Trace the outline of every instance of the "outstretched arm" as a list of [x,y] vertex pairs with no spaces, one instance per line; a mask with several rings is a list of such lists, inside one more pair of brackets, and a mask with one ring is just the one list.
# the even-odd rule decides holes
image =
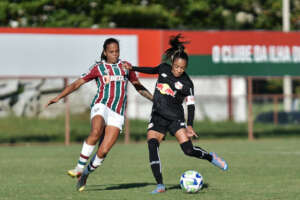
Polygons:
[[52,104],[56,103],[62,98],[68,95],[79,88],[80,86],[86,82],[84,79],[80,78],[78,79],[74,82],[66,87],[59,95],[54,98],[50,100],[49,101],[45,106],[46,107],[47,107]]
[[123,68],[124,67],[129,70],[135,71],[148,74],[157,74],[159,73],[159,69],[158,65],[157,67],[141,67],[133,66],[130,64],[126,62],[126,63],[123,64]]
[[153,95],[141,84],[139,80],[135,80],[137,81],[132,81],[132,83],[136,90],[144,97],[150,100],[151,101],[153,101]]

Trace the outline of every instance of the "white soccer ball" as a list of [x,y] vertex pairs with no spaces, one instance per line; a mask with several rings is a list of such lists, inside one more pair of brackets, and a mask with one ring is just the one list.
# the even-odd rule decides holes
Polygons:
[[189,193],[195,193],[199,191],[202,187],[203,185],[203,178],[201,174],[196,171],[192,170],[189,170],[185,172],[181,175],[180,181],[180,185],[183,191]]

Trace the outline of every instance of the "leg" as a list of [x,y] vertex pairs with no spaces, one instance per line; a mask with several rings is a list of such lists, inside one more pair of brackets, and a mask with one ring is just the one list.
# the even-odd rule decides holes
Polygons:
[[199,147],[193,145],[190,139],[187,137],[185,128],[182,128],[178,130],[175,135],[182,149],[185,154],[186,155],[194,157],[201,159],[205,159],[212,163],[218,167],[224,170],[227,170],[228,167],[227,164],[223,159],[219,157],[214,153],[209,153],[203,149]]
[[91,160],[89,164],[84,170],[77,184],[77,190],[79,191],[83,191],[85,187],[88,176],[91,173],[98,167],[103,163],[104,159],[110,150],[117,140],[120,132],[120,129],[116,127],[107,125],[105,129],[105,135],[103,140],[99,147],[94,159]]
[[162,140],[163,140],[164,136],[165,135],[161,133],[153,130],[149,130],[147,134],[148,146],[149,154],[149,158],[151,169],[157,183],[158,184],[156,189],[153,191],[152,192],[153,194],[158,193],[160,193],[165,191],[165,186],[163,185],[163,181],[161,168],[161,164],[159,156],[159,145]]
[[83,144],[79,159],[78,158],[78,163],[75,169],[70,170],[69,169],[68,174],[73,177],[80,176],[88,160],[94,149],[95,145],[99,139],[102,134],[105,123],[103,117],[99,115],[97,115],[93,117],[92,122],[92,126],[90,134],[86,140]]

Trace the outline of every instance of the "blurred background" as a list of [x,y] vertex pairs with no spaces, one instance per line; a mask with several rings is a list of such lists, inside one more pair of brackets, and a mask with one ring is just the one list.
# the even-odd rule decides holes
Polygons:
[[[110,36],[120,40],[121,58],[139,66],[156,66],[161,62],[162,54],[168,47],[169,36],[181,33],[189,43],[186,49],[191,58],[187,72],[192,78],[195,88],[196,106],[195,129],[202,138],[232,137],[249,138],[299,136],[300,113],[299,109],[300,81],[300,0],[179,0],[175,1],[137,0],[128,1],[94,0],[1,0],[0,6],[0,143],[11,144],[26,142],[80,142],[88,135],[90,128],[89,114],[90,110],[89,106],[96,92],[96,85],[93,81],[85,85],[66,99],[44,110],[45,103],[59,93],[66,85],[74,81],[92,65],[101,56],[103,41]],[[126,142],[144,140],[152,104],[141,96],[129,85],[127,116],[126,126],[120,139]],[[154,91],[155,77],[139,74],[142,83],[152,92]]]

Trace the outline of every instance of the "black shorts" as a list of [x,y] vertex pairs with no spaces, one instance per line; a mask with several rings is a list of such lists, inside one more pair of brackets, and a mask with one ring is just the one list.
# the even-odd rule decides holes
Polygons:
[[186,128],[186,124],[184,119],[171,120],[167,119],[160,115],[154,112],[152,112],[150,121],[148,125],[148,131],[151,130],[153,130],[161,133],[165,135],[168,130],[170,134],[174,136],[177,131],[182,128]]

